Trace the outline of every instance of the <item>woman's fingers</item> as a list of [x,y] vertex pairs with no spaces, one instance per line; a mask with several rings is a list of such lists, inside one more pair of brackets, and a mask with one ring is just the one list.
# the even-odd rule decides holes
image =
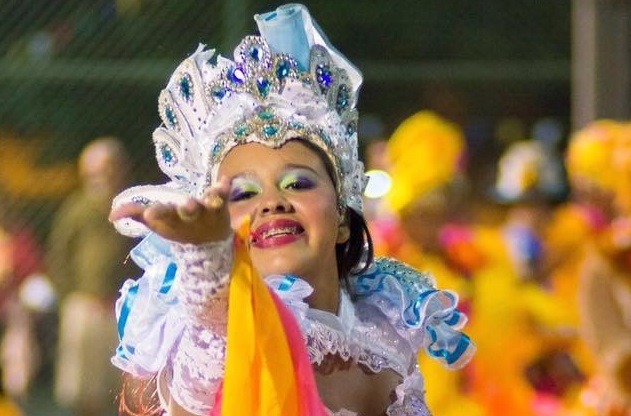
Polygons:
[[142,219],[144,212],[147,207],[143,205],[135,203],[127,203],[114,208],[111,211],[108,218],[111,222],[119,220],[125,218],[130,218],[140,222],[144,222]]
[[230,183],[228,179],[222,176],[216,184],[206,190],[201,200],[202,204],[207,208],[213,210],[220,210],[226,208],[225,204],[228,198],[230,187]]
[[179,217],[183,222],[188,223],[195,221],[200,215],[203,208],[199,202],[192,199],[188,199],[185,203],[177,206],[176,211]]
[[209,188],[199,200],[191,198],[177,205],[157,203],[148,206],[132,203],[122,205],[112,210],[109,218],[111,222],[124,218],[130,218],[143,224],[153,231],[165,238],[176,242],[198,244],[213,241],[219,241],[226,238],[231,234],[230,221],[227,205],[230,184],[228,180],[222,178],[218,183]]

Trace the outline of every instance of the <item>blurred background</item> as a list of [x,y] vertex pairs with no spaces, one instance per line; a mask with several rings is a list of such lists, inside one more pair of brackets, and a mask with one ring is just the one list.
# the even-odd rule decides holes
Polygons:
[[[85,178],[78,165],[80,153],[93,139],[108,136],[119,138],[129,154],[125,169],[129,168],[128,182],[140,184],[164,181],[155,161],[151,133],[159,123],[156,98],[176,65],[202,42],[228,56],[244,35],[255,33],[253,14],[277,8],[280,2],[239,0],[0,0],[0,227],[0,247],[9,252],[0,283],[4,331],[27,320],[31,331],[17,332],[15,346],[4,348],[3,368],[24,360],[24,366],[5,372],[4,395],[27,415],[70,415],[72,406],[61,403],[53,396],[61,292],[50,268],[50,252],[57,243],[52,237],[60,209]],[[364,72],[364,84],[358,106],[360,113],[360,142],[365,153],[372,143],[387,141],[401,122],[420,110],[433,111],[462,130],[467,152],[463,172],[468,177],[469,200],[485,204],[497,174],[499,157],[514,143],[535,139],[549,142],[562,155],[573,132],[600,118],[627,120],[631,115],[631,2],[624,0],[566,0],[538,2],[524,0],[336,1],[317,0],[304,2],[334,45]],[[566,201],[570,193],[566,187],[554,203]]]

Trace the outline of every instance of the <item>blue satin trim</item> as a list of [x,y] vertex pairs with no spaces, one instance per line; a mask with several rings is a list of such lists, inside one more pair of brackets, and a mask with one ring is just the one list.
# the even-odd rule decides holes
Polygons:
[[475,346],[467,335],[463,334],[460,330],[466,322],[466,316],[457,309],[458,297],[454,292],[436,289],[431,277],[393,259],[377,259],[374,266],[365,274],[356,276],[354,289],[358,296],[381,296],[388,300],[392,307],[401,311],[401,319],[408,327],[423,329],[425,336],[424,345],[429,355],[442,361],[449,367],[458,367],[466,363],[475,351]]
[[[129,360],[130,356],[135,354],[135,347],[124,343],[125,327],[126,329],[127,322],[132,310],[133,310],[140,286],[138,282],[134,282],[129,288],[122,305],[117,327],[119,338],[122,341],[116,350],[116,355],[126,360]],[[166,294],[170,291],[174,284],[177,270],[177,265],[173,262],[168,264],[159,291],[160,294]]]
[[295,283],[297,279],[297,277],[292,275],[285,275],[282,282],[278,285],[277,290],[279,291],[288,292],[292,288]]
[[139,283],[134,283],[129,289],[126,297],[121,308],[120,317],[118,321],[118,330],[119,338],[122,340],[124,336],[125,327],[130,313],[132,309],[139,289]]
[[450,366],[460,360],[473,344],[467,335],[461,333],[459,337],[456,338],[456,346],[450,345],[446,347],[441,347],[441,343],[438,336],[435,328],[429,327],[428,326],[427,331],[431,338],[431,342],[427,348],[428,353],[435,358],[443,359],[448,366]]
[[130,355],[135,354],[135,349],[134,347],[123,343],[125,328],[130,314],[135,302],[139,288],[139,283],[134,283],[129,289],[121,309],[117,327],[119,338],[122,341],[116,350],[116,355],[128,361]]
[[174,282],[176,274],[177,268],[176,263],[170,263],[167,268],[164,279],[160,288],[159,293],[166,294],[170,291]]

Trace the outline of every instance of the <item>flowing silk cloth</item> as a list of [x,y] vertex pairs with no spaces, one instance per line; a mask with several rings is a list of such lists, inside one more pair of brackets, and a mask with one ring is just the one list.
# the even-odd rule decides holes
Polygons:
[[212,416],[247,415],[285,416],[289,415],[324,416],[328,414],[319,397],[303,337],[294,316],[270,290],[252,266],[245,244],[249,231],[249,224],[244,224],[237,234],[235,258],[231,276],[228,317],[228,334],[225,376],[219,402],[213,411]]

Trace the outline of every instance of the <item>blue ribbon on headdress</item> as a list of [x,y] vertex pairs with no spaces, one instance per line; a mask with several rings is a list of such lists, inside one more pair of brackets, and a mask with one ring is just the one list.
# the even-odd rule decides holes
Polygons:
[[317,23],[311,16],[307,8],[301,4],[287,4],[279,7],[274,11],[253,16],[262,35],[273,53],[289,54],[295,59],[301,71],[308,71],[310,64],[310,55],[311,47],[316,44],[320,45],[327,49],[336,66],[345,69],[349,77],[351,86],[355,95],[356,95],[362,82],[361,72],[343,55],[333,46]]
[[309,70],[310,42],[306,32],[302,13],[304,6],[296,4],[287,4],[279,7],[274,11],[254,16],[260,31],[273,53],[283,53],[291,55],[297,62],[300,70],[305,71]]

